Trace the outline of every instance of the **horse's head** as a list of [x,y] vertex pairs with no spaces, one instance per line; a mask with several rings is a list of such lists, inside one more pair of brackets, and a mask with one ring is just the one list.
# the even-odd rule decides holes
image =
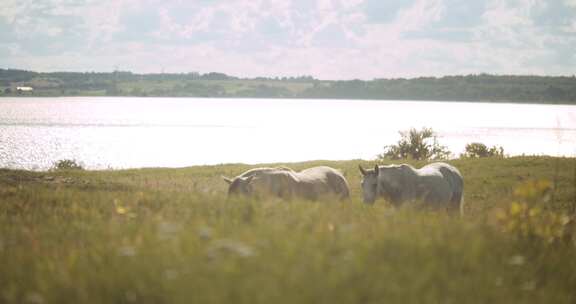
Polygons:
[[410,190],[407,186],[410,175],[409,173],[410,169],[409,165],[402,164],[400,165],[394,165],[382,166],[379,168],[378,179],[378,187],[377,187],[379,195],[386,199],[390,203],[397,206],[401,203],[403,193]]
[[228,197],[235,196],[250,196],[252,192],[252,187],[251,182],[254,176],[252,175],[247,177],[236,177],[232,179],[223,176],[224,181],[228,183],[229,186],[228,191]]
[[378,165],[375,165],[374,169],[364,169],[359,164],[359,169],[362,175],[362,179],[361,183],[363,194],[363,199],[364,203],[369,204],[373,204],[378,196],[378,175],[379,169]]

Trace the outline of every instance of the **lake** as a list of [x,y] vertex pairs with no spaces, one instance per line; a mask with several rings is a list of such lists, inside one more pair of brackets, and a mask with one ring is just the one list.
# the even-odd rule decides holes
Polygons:
[[90,169],[153,167],[180,167],[203,164],[289,162],[308,160],[374,159],[386,145],[395,144],[399,138],[398,131],[411,128],[432,127],[437,133],[440,144],[446,145],[457,156],[463,152],[466,144],[472,142],[502,146],[507,155],[557,155],[574,156],[576,152],[576,106],[566,105],[503,104],[487,103],[413,101],[250,99],[169,98],[71,97],[58,98],[0,98],[0,168],[48,170],[56,160],[74,159]]

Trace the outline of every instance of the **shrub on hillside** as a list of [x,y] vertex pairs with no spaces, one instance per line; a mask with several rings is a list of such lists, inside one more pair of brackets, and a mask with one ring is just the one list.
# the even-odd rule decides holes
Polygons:
[[84,170],[83,166],[81,164],[74,160],[70,159],[63,159],[57,161],[53,163],[52,170],[54,171],[75,170]]
[[485,144],[474,142],[475,143],[470,143],[465,146],[465,152],[459,156],[462,158],[473,158],[494,157],[504,157],[504,149],[500,146],[495,146],[488,148]]
[[384,152],[376,157],[379,159],[390,159],[395,160],[400,159],[423,160],[447,159],[451,153],[446,146],[439,145],[435,132],[430,128],[425,128],[418,130],[413,128],[407,131],[400,131],[401,138],[396,145],[389,145],[384,147]]

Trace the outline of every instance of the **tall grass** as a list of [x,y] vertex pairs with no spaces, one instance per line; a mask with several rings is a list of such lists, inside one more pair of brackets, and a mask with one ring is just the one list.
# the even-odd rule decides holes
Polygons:
[[[563,224],[561,237],[549,239],[538,235],[526,238],[509,223],[523,218],[511,209],[520,204],[563,216],[573,201],[573,159],[560,159],[554,203],[547,199],[546,181],[540,183],[540,192],[530,192],[526,182],[553,179],[555,158],[513,158],[509,159],[475,159],[454,161],[465,177],[466,215],[460,219],[443,214],[392,209],[381,200],[371,207],[360,203],[358,161],[289,164],[296,169],[323,163],[342,169],[350,182],[353,198],[351,202],[261,201],[227,200],[220,175],[237,175],[249,166],[233,165],[176,169],[152,169],[96,172],[74,171],[38,173],[0,170],[0,302],[5,303],[476,303],[573,303],[576,299],[576,250],[567,222]],[[547,222],[534,222],[536,226],[547,226]]]

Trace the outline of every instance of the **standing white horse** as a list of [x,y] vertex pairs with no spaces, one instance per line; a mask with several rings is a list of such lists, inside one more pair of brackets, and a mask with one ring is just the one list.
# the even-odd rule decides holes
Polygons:
[[332,168],[325,166],[319,166],[296,172],[288,168],[283,167],[273,168],[258,168],[249,170],[238,176],[232,179],[223,177],[225,181],[229,184],[228,195],[240,195],[259,198],[262,197],[276,197],[284,199],[290,199],[297,198],[309,200],[317,200],[330,197],[342,200],[349,199],[349,190],[348,183],[344,176],[338,171]]
[[463,179],[457,168],[445,163],[438,162],[430,164],[418,169],[406,164],[382,166],[377,165],[372,169],[368,170],[358,166],[363,176],[362,183],[364,202],[371,205],[378,197],[382,197],[389,201],[393,206],[399,206],[406,202],[418,202],[434,209],[446,209],[450,211],[458,211],[462,212],[463,204]]

